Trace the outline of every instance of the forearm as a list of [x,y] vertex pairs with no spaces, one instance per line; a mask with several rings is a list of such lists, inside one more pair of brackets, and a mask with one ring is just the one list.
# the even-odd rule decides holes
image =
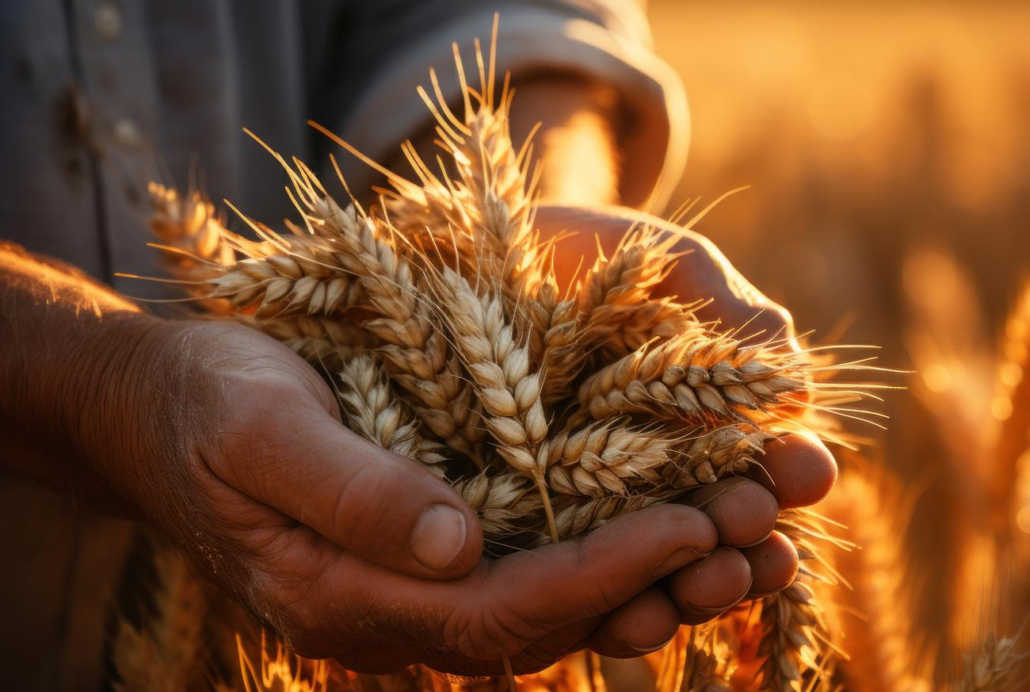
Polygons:
[[117,425],[107,425],[128,402],[116,401],[122,393],[114,383],[121,382],[135,344],[157,320],[143,315],[133,304],[86,278],[27,254],[15,246],[0,244],[0,470],[32,476],[49,484],[88,493],[100,489],[90,461],[106,446],[118,441],[99,438],[117,436]]

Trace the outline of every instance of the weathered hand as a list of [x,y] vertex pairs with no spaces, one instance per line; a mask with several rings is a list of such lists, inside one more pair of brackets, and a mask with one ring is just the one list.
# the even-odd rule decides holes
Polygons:
[[[664,594],[651,592],[637,607],[637,621],[668,622],[667,613],[674,607],[681,623],[692,624],[711,619],[745,598],[752,598],[778,591],[791,583],[798,569],[798,557],[793,545],[774,529],[778,509],[812,505],[827,495],[836,480],[836,464],[827,449],[815,438],[795,434],[769,443],[761,460],[764,471],[747,478],[726,479],[689,494],[686,503],[704,509],[718,529],[720,545],[707,558],[694,562],[663,580]],[[696,233],[685,232],[657,218],[628,209],[545,205],[539,209],[537,221],[545,238],[569,231],[577,233],[561,242],[555,255],[560,284],[570,281],[582,256],[588,265],[596,255],[598,243],[609,254],[632,223],[650,223],[682,233],[683,239],[674,251],[687,251],[661,287],[663,295],[678,295],[684,300],[713,299],[698,315],[704,320],[718,320],[728,329],[748,324],[747,333],[790,339],[790,347],[796,347],[790,314],[747,282],[711,242]],[[592,647],[612,657],[636,654],[607,634],[608,624],[593,638]]]
[[[674,607],[653,585],[710,554],[727,522],[717,516],[722,503],[712,502],[704,511],[681,505],[650,508],[613,523],[582,541],[541,548],[490,561],[480,559],[482,536],[475,516],[451,489],[417,464],[360,439],[341,425],[331,391],[310,367],[282,345],[248,328],[214,322],[159,322],[149,330],[119,374],[110,376],[81,440],[100,473],[125,501],[183,547],[200,573],[230,589],[251,611],[284,636],[301,654],[336,658],[353,670],[379,672],[418,662],[452,673],[500,673],[502,657],[511,656],[516,671],[536,670],[587,644],[640,654],[665,642],[680,620]],[[704,602],[718,601],[720,585],[695,581],[689,588]]]

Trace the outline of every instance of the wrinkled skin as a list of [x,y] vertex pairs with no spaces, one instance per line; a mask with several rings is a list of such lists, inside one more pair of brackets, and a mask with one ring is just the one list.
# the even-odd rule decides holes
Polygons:
[[[415,463],[382,450],[343,428],[330,390],[308,365],[273,339],[236,325],[206,322],[169,322],[151,320],[123,370],[108,381],[98,399],[100,413],[83,426],[79,445],[115,496],[181,544],[204,577],[223,585],[305,656],[335,659],[356,672],[386,672],[417,662],[456,674],[498,674],[502,657],[510,657],[516,673],[539,670],[583,646],[616,658],[634,656],[661,647],[682,623],[705,622],[742,600],[785,588],[797,572],[797,555],[790,543],[773,532],[777,509],[814,503],[828,492],[837,474],[833,459],[819,442],[797,436],[768,444],[762,477],[728,479],[695,492],[683,503],[645,509],[610,523],[585,538],[491,560],[482,558],[483,539],[474,515],[451,489]],[[707,317],[718,315],[730,326],[748,320],[773,334],[791,329],[787,314],[750,287],[706,240],[684,239],[696,251],[684,257],[667,283],[670,294],[716,298]],[[617,242],[633,213],[621,210],[591,211],[545,206],[537,219],[546,235],[568,229],[583,232],[564,243],[563,256],[593,255],[595,232],[609,248]],[[452,507],[465,518],[465,541],[448,564],[432,570],[414,558],[408,545],[422,511],[431,504]]]

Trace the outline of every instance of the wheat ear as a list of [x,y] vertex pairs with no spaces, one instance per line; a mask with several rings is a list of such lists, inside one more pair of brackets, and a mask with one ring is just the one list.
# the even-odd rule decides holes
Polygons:
[[326,237],[337,249],[336,256],[346,269],[356,276],[366,297],[363,305],[379,313],[377,317],[362,322],[363,327],[383,342],[379,348],[394,381],[412,397],[414,410],[431,431],[453,449],[478,459],[474,449],[482,437],[469,390],[462,378],[457,360],[451,353],[447,341],[431,322],[431,310],[423,298],[409,262],[390,242],[395,231],[384,222],[365,215],[353,204],[344,210],[327,194],[313,173],[297,161],[295,173],[283,162],[284,167],[291,172],[298,202],[313,233]]
[[546,448],[541,453],[547,460],[549,485],[556,493],[600,497],[610,494],[627,495],[631,487],[645,481],[655,486],[662,480],[658,469],[670,462],[676,442],[676,435],[651,427],[631,427],[625,419],[614,419],[586,425],[578,429],[564,431],[545,442]]
[[498,443],[497,451],[510,467],[535,482],[543,503],[552,540],[557,543],[558,538],[546,480],[547,456],[539,453],[550,431],[540,395],[543,372],[530,372],[529,348],[524,344],[518,345],[512,326],[506,320],[501,297],[488,289],[477,295],[466,279],[449,268],[435,274],[438,296],[446,310],[444,314],[454,341],[455,347],[471,377],[484,410],[484,421],[489,432]]
[[1014,692],[1018,689],[1023,689],[1022,684],[1026,682],[1018,678],[1028,655],[1018,647],[1018,637],[1000,637],[992,631],[982,635],[974,650],[965,656],[965,670],[962,680],[951,687],[954,692]]
[[453,484],[455,490],[477,514],[483,527],[484,535],[492,539],[503,539],[521,531],[525,523],[525,519],[541,509],[541,501],[530,481],[522,475],[506,473],[501,475],[491,476],[480,474]]
[[338,396],[348,427],[379,446],[403,456],[417,460],[428,470],[441,479],[445,477],[444,458],[440,453],[440,445],[423,440],[419,434],[417,424],[407,407],[397,400],[390,388],[385,373],[367,353],[353,357],[344,363],[338,373]]
[[216,211],[214,205],[197,189],[183,196],[175,189],[151,181],[148,186],[151,213],[149,224],[154,235],[164,245],[166,265],[175,278],[190,280],[204,279],[219,273],[221,267],[231,266],[237,259],[233,249],[226,241],[224,221]]
[[763,632],[759,645],[759,656],[764,659],[761,670],[763,688],[777,692],[800,692],[804,677],[819,679],[825,675],[826,667],[823,658],[833,656],[835,652],[827,646],[830,639],[820,605],[816,599],[812,584],[829,578],[818,574],[808,566],[819,558],[812,538],[824,538],[825,534],[817,517],[806,510],[786,510],[781,515],[776,527],[795,544],[801,563],[801,568],[794,583],[782,591],[762,599],[761,621]]
[[793,353],[768,349],[761,346],[745,346],[731,337],[685,335],[645,346],[592,374],[580,387],[577,397],[585,415],[598,419],[626,413],[649,412],[655,415],[696,422],[716,420],[732,422],[749,420],[742,411],[758,413],[773,411],[780,405],[788,403],[790,395],[805,389],[802,367]]
[[208,605],[202,589],[180,557],[171,550],[155,548],[154,567],[158,582],[154,595],[154,615],[138,628],[121,619],[112,646],[112,662],[120,682],[115,684],[117,692],[178,692],[189,687],[201,672],[204,653],[202,632]]
[[915,644],[916,630],[907,610],[897,605],[913,601],[904,580],[910,569],[903,541],[912,499],[904,494],[900,481],[883,468],[876,468],[856,458],[851,460],[828,499],[820,505],[820,511],[832,520],[848,528],[849,540],[856,544],[857,549],[836,551],[832,563],[851,588],[835,589],[835,598],[841,609],[842,646],[850,658],[839,667],[851,692],[908,692],[929,691],[930,683]]
[[454,45],[456,68],[462,88],[464,108],[460,119],[450,108],[440,89],[435,70],[429,70],[436,101],[420,86],[419,93],[436,119],[438,140],[454,170],[453,176],[441,165],[440,176],[434,174],[408,142],[403,150],[422,184],[417,186],[391,175],[390,180],[397,192],[383,201],[388,214],[398,219],[402,230],[417,239],[429,236],[424,242],[438,248],[451,249],[466,267],[499,278],[510,308],[519,302],[527,287],[524,280],[538,258],[538,248],[532,220],[534,183],[529,172],[531,158],[527,141],[519,151],[513,146],[508,126],[513,93],[506,81],[497,94],[495,51],[498,20],[495,16],[489,61],[486,65],[477,40],[476,57],[480,72],[479,91],[469,88],[458,48]]

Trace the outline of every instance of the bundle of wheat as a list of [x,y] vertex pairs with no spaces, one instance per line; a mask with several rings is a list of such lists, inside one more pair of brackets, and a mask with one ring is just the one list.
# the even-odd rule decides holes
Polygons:
[[[204,199],[152,184],[153,225],[175,279],[210,311],[230,315],[284,342],[320,371],[336,390],[346,424],[359,435],[418,462],[451,485],[479,514],[488,544],[497,552],[578,536],[630,511],[683,496],[689,490],[758,465],[765,441],[800,428],[799,411],[834,407],[859,394],[851,386],[811,382],[827,370],[814,353],[792,351],[779,335],[749,338],[696,318],[697,302],[681,303],[655,292],[677,261],[678,233],[645,225],[632,227],[610,257],[601,256],[570,286],[560,286],[553,270],[554,243],[541,238],[535,227],[534,173],[529,142],[516,149],[507,130],[512,96],[507,81],[498,89],[493,48],[485,61],[477,43],[479,89],[468,86],[458,50],[454,48],[465,108],[459,115],[450,109],[431,70],[435,98],[419,90],[434,117],[445,161],[434,173],[409,143],[402,148],[419,180],[411,183],[369,160],[392,184],[374,204],[338,203],[311,169],[297,158],[288,161],[270,149],[291,179],[287,192],[299,212],[299,223],[288,222],[283,234],[234,210],[260,240],[250,240],[227,230]],[[820,656],[812,654],[819,620],[808,586],[800,582],[764,605],[764,679],[772,689],[795,689],[806,667],[821,667]],[[715,639],[699,631],[690,635],[687,659],[676,664],[683,689],[704,678],[712,690],[728,677],[726,660],[714,655]],[[792,514],[783,525],[805,547],[806,522]]]

